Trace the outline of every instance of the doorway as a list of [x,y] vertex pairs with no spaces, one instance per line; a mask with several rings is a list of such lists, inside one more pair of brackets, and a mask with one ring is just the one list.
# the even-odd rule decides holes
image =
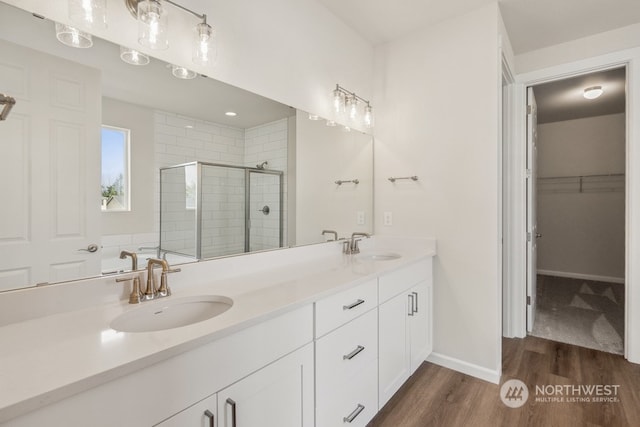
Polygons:
[[531,335],[619,354],[624,354],[625,298],[625,248],[626,102],[626,67],[619,67],[533,85],[528,88],[527,135],[527,330]]

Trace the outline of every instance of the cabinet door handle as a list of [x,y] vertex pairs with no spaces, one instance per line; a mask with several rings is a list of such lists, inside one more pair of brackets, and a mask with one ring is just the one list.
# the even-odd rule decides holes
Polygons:
[[215,427],[214,420],[215,422],[214,415],[211,411],[207,410],[205,410],[204,414],[207,418],[209,421],[209,427]]
[[346,305],[343,306],[343,310],[350,310],[364,303],[365,301],[361,299],[359,299],[353,303]]
[[408,294],[408,314],[409,316],[413,316],[415,312],[414,311],[414,295],[412,294]]
[[350,360],[353,358],[365,349],[365,347],[358,345],[353,351],[346,355],[343,355],[343,360]]
[[237,427],[236,407],[237,406],[235,401],[230,398],[227,398],[225,402],[231,406],[231,415],[232,427]]
[[411,293],[415,296],[414,297],[413,301],[415,305],[414,306],[414,313],[418,313],[418,294],[417,292],[413,292]]
[[350,423],[354,421],[355,419],[365,408],[362,404],[358,404],[356,409],[350,414],[348,416],[343,418],[343,421],[346,422]]

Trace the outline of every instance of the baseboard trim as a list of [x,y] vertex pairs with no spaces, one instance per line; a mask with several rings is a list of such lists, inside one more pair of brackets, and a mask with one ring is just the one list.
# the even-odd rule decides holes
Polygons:
[[483,380],[489,382],[496,384],[500,383],[501,372],[492,370],[473,364],[438,353],[432,353],[427,357],[427,361],[443,367],[451,369]]
[[617,283],[624,284],[625,282],[624,278],[604,276],[585,274],[569,272],[564,272],[545,270],[537,270],[537,274],[552,276],[570,278],[597,281],[613,283]]

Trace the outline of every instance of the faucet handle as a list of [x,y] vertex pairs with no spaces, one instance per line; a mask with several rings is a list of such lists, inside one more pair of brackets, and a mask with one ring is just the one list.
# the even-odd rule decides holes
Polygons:
[[133,281],[132,291],[129,298],[129,304],[137,304],[141,302],[142,293],[140,289],[140,280],[138,276],[133,276],[135,277],[116,278],[116,282],[124,282]]

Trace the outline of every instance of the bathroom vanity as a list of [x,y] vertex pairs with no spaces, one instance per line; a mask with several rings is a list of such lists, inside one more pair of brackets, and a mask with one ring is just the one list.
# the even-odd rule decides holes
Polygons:
[[[435,241],[427,239],[386,239],[375,237],[361,242],[361,254],[343,255],[337,242],[183,265],[180,273],[171,276],[172,297],[135,305],[127,303],[129,290],[112,277],[57,285],[44,289],[28,289],[0,294],[0,310],[5,312],[0,329],[0,381],[0,426],[70,425],[117,426],[317,426],[365,426],[432,351],[432,259],[435,254]],[[181,327],[149,332],[120,332],[110,328],[112,320],[126,313],[155,305],[160,309],[172,299],[197,298],[214,295],[231,299],[231,308],[209,319]],[[30,302],[33,308],[19,314],[13,307]]]

